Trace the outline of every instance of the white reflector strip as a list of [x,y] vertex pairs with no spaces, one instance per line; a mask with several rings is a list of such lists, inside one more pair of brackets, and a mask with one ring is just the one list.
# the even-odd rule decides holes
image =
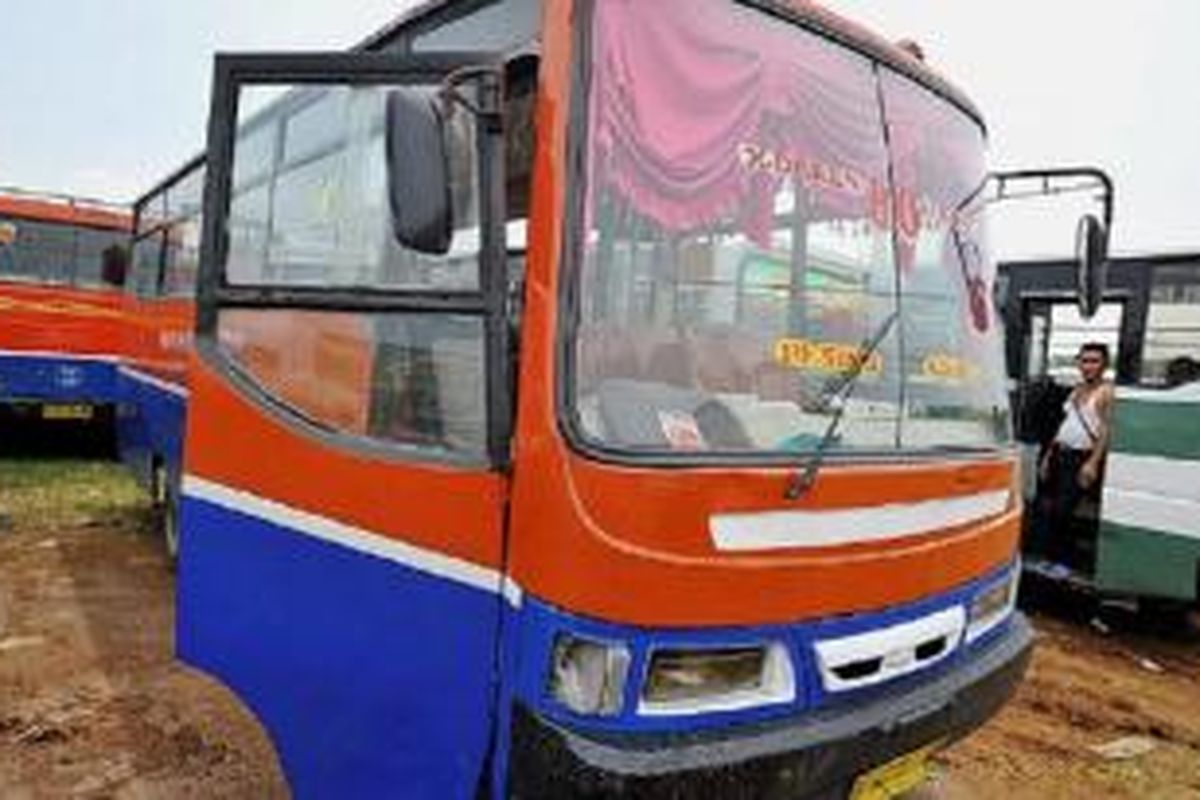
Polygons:
[[890,504],[847,509],[779,511],[713,515],[708,526],[716,549],[726,551],[749,551],[796,548],[815,548],[885,540],[917,535],[963,525],[1003,513],[1008,506],[1010,491],[1006,489],[968,495],[902,504]]

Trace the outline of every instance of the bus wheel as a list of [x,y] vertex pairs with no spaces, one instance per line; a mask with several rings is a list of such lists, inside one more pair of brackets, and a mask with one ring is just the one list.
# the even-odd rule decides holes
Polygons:
[[173,568],[178,559],[179,539],[178,492],[164,463],[158,462],[153,468],[151,489],[152,499],[158,522],[158,527],[162,534],[168,557]]
[[165,466],[159,459],[155,458],[151,468],[150,489],[152,508],[159,513],[166,502],[168,489],[167,488],[169,480]]
[[177,565],[179,554],[179,507],[178,492],[169,484],[167,498],[162,510],[162,529],[167,553],[172,569]]

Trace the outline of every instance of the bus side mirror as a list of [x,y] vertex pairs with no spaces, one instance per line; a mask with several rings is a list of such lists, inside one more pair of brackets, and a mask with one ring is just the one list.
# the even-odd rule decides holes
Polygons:
[[113,245],[102,251],[101,279],[104,283],[117,288],[123,287],[127,276],[129,257],[125,247],[118,245]]
[[425,92],[403,87],[391,91],[387,97],[385,138],[388,169],[388,194],[393,231],[397,241],[406,248],[432,255],[444,255],[450,249],[453,227],[448,145],[446,141],[443,111],[437,99]]
[[1108,233],[1104,226],[1095,216],[1089,214],[1082,217],[1078,224],[1076,235],[1077,298],[1081,314],[1085,319],[1090,319],[1098,310],[1102,302],[1106,283],[1108,246]]

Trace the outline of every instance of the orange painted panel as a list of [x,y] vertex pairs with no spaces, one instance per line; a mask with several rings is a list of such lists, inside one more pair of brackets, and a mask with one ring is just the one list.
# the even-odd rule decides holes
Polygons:
[[702,626],[787,622],[871,610],[918,600],[960,586],[1010,561],[1019,539],[1019,511],[1014,509],[980,524],[902,539],[805,552],[719,553],[712,545],[707,521],[712,514],[798,508],[851,508],[890,502],[905,503],[1007,488],[1011,483],[1011,457],[984,463],[944,463],[883,467],[827,467],[812,493],[796,504],[782,498],[790,469],[661,469],[624,467],[592,461],[569,450],[555,414],[558,312],[569,192],[565,142],[571,97],[571,2],[558,0],[546,4],[537,116],[538,131],[521,347],[510,564],[513,577],[529,593],[572,612],[635,625]]
[[506,488],[501,476],[475,468],[445,466],[419,461],[403,461],[334,445],[300,432],[237,392],[209,366],[194,357],[191,363],[191,403],[189,412],[186,472],[400,541],[462,559],[484,567],[497,568],[501,562],[501,516]]
[[113,230],[129,230],[131,225],[130,215],[110,207],[66,198],[59,199],[17,195],[0,194],[0,215],[49,222],[61,223]]
[[118,292],[111,290],[48,286],[0,280],[0,349],[63,353],[69,355],[119,355],[122,351],[123,296]]

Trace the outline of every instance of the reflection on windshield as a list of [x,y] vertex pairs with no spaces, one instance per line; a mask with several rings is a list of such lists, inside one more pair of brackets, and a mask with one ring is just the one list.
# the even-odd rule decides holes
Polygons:
[[[1006,435],[999,350],[980,215],[957,208],[982,177],[982,136],[971,121],[925,90],[895,80],[883,87],[909,103],[896,153],[888,154],[876,74],[867,60],[773,17],[718,0],[666,0],[650,5],[620,0],[596,5],[589,134],[588,229],[581,273],[581,307],[575,354],[575,411],[586,435],[606,445],[651,450],[806,451],[819,443],[831,417],[825,387],[853,368],[863,341],[897,310],[901,317],[863,365],[853,397],[846,403],[833,447],[873,450],[944,445],[987,445]],[[897,191],[889,190],[889,154],[898,161]],[[959,134],[949,146],[940,140],[950,130]]]

